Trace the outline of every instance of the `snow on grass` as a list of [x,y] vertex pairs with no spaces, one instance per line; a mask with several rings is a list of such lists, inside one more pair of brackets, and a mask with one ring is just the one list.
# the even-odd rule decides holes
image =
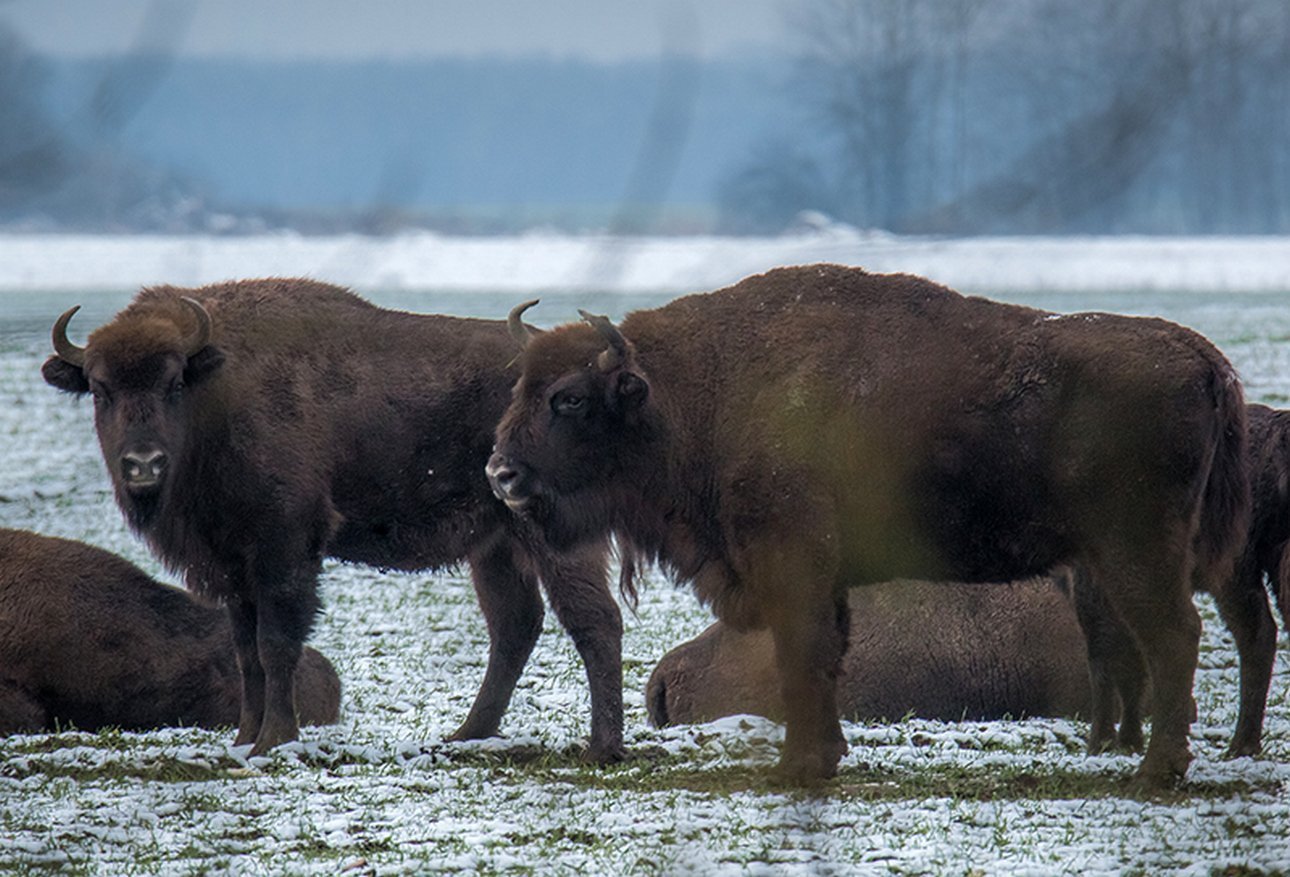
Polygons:
[[[664,731],[647,727],[642,689],[661,653],[702,630],[711,620],[686,589],[651,577],[636,614],[626,613],[624,651],[629,762],[609,768],[587,767],[578,758],[590,718],[585,673],[572,645],[550,617],[503,724],[505,738],[469,743],[443,742],[467,713],[485,666],[488,638],[464,574],[400,574],[329,562],[321,579],[326,607],[311,642],[334,661],[344,685],[341,723],[302,731],[302,740],[257,759],[231,746],[232,732],[173,729],[144,733],[18,735],[0,741],[0,871],[148,874],[242,873],[343,874],[507,873],[524,874],[976,874],[1265,873],[1290,871],[1290,709],[1284,648],[1273,681],[1263,758],[1228,760],[1221,756],[1236,717],[1237,668],[1234,648],[1206,597],[1200,600],[1205,626],[1192,745],[1197,758],[1182,789],[1150,796],[1129,783],[1137,758],[1083,754],[1083,723],[1060,719],[957,723],[921,721],[845,725],[850,747],[837,780],[810,792],[779,787],[768,775],[783,739],[782,727],[750,715]],[[88,304],[75,333],[87,331],[126,301],[129,282],[202,279],[200,268],[167,262],[175,277],[153,276],[146,240],[140,252],[86,265],[129,281],[89,284],[115,293],[0,294],[0,524],[82,539],[123,554],[161,578],[168,578],[120,521],[99,458],[88,404],[60,397],[39,378],[53,315],[81,299]],[[1290,296],[1193,290],[1184,297],[1149,291],[1035,292],[1011,296],[1044,307],[1160,314],[1193,326],[1215,340],[1241,369],[1251,400],[1290,400]],[[348,281],[380,303],[407,308],[498,315],[516,299],[509,287],[461,296],[384,288],[357,265]],[[617,292],[613,308],[655,303],[649,296]],[[552,322],[572,316],[571,295],[549,313]],[[7,265],[0,268],[0,288],[17,286]]]

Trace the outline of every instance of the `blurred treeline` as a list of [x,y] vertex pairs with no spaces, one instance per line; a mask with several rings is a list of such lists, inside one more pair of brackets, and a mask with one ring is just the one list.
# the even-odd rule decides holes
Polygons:
[[797,0],[784,8],[795,54],[699,60],[674,57],[609,65],[554,59],[275,63],[270,61],[175,59],[160,38],[129,57],[73,61],[38,58],[0,21],[0,222],[10,228],[243,232],[278,226],[379,233],[413,225],[470,233],[514,231],[539,225],[643,233],[774,233],[794,226],[808,210],[859,226],[905,233],[1290,233],[1290,0]]
[[793,21],[803,49],[794,89],[811,116],[809,129],[764,142],[753,161],[725,183],[722,200],[726,221],[748,230],[773,227],[800,208],[818,208],[855,224],[901,232],[998,233],[1075,232],[1262,233],[1290,231],[1290,1],[1276,0],[810,0],[799,5]]

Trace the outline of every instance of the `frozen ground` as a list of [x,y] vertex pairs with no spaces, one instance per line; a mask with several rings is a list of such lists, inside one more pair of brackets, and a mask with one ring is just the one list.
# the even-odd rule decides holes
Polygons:
[[[660,732],[645,724],[643,681],[662,652],[701,630],[710,620],[686,591],[656,579],[646,588],[638,614],[626,616],[627,735],[636,759],[614,769],[586,769],[575,756],[589,719],[585,680],[573,647],[550,619],[504,723],[505,739],[470,745],[441,742],[466,713],[485,665],[486,637],[469,584],[462,575],[405,575],[331,563],[322,578],[327,607],[312,642],[335,662],[345,686],[342,722],[251,763],[229,748],[231,733],[194,731],[19,736],[0,741],[0,871],[107,873],[716,873],[721,874],[1290,873],[1290,713],[1285,652],[1277,661],[1263,758],[1229,761],[1220,757],[1237,712],[1235,653],[1208,603],[1190,781],[1175,795],[1137,797],[1125,783],[1137,759],[1083,756],[1081,723],[1057,720],[955,724],[914,721],[846,725],[851,748],[838,781],[816,795],[786,792],[765,783],[783,731],[771,723],[746,717]],[[528,290],[543,291],[539,322],[568,319],[579,305],[615,314],[781,263],[819,258],[925,273],[978,292],[1060,310],[1094,309],[1157,314],[1191,325],[1216,341],[1242,370],[1251,400],[1290,403],[1290,242],[912,242],[882,239],[837,231],[789,240],[612,243],[533,237],[509,241],[512,264],[488,263],[503,242],[422,240],[461,260],[436,283],[432,255],[412,253],[414,242],[199,239],[0,238],[0,524],[86,540],[120,553],[166,578],[124,527],[110,497],[85,405],[59,397],[38,378],[52,318],[71,303],[85,303],[72,337],[112,315],[136,283],[189,282],[263,273],[306,273],[347,283],[380,303],[403,308],[499,316]],[[582,268],[525,273],[581,247]],[[590,263],[613,264],[619,280],[598,287],[583,274]],[[1154,265],[1182,291],[1145,281]]]

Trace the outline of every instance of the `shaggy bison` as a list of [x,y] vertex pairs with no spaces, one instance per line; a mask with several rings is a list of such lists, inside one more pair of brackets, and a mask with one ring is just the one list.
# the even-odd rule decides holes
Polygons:
[[1238,576],[1246,582],[1241,590],[1262,592],[1264,576],[1277,602],[1284,625],[1290,631],[1290,411],[1274,409],[1261,404],[1249,404],[1247,410],[1249,425],[1253,517],[1246,549],[1238,566]]
[[[618,327],[600,316],[533,335],[513,311],[515,335],[526,338],[519,378],[486,471],[498,496],[560,547],[591,543],[613,533],[693,586],[733,628],[770,627],[788,716],[780,773],[803,781],[832,775],[845,748],[834,692],[848,630],[844,586],[908,578],[970,581],[1013,580],[1076,564],[1140,649],[1151,677],[1154,729],[1139,775],[1152,784],[1170,783],[1186,772],[1200,621],[1191,597],[1193,573],[1208,584],[1228,577],[1246,530],[1249,511],[1245,412],[1239,380],[1226,359],[1199,334],[1163,320],[1100,314],[1061,315],[968,297],[921,278],[819,264],[775,270],[713,293],[686,296],[657,309],[633,312]],[[1090,651],[1097,710],[1118,663]]]
[[[121,557],[83,543],[13,530],[0,530],[0,733],[53,730],[71,725],[86,731],[111,726],[129,730],[175,725],[234,726],[239,717],[241,687],[227,618],[219,608],[203,605],[181,590],[155,581]],[[338,718],[340,682],[327,658],[307,647],[295,671],[295,700],[300,720],[308,724],[330,724]]]
[[[897,720],[907,715],[950,721],[1030,716],[1089,716],[1090,690],[1084,640],[1070,598],[1054,579],[1044,577],[1006,583],[890,582],[849,591],[850,636],[837,686],[840,715],[855,720]],[[655,726],[706,721],[733,714],[752,713],[782,721],[785,713],[771,636],[764,630],[739,631],[717,621],[699,636],[667,652],[658,663],[647,684],[646,706]]]
[[292,704],[292,672],[320,607],[316,582],[324,556],[402,570],[435,569],[467,560],[491,639],[488,667],[473,707],[454,737],[493,736],[542,626],[541,581],[587,665],[593,709],[590,756],[609,760],[621,753],[621,616],[605,581],[605,553],[599,545],[556,558],[493,498],[481,474],[515,377],[513,344],[504,322],[417,315],[381,309],[340,287],[302,279],[261,279],[184,289],[163,286],[141,290],[131,304],[78,348],[65,335],[75,308],[58,318],[52,333],[56,353],[43,366],[44,379],[64,392],[93,395],[95,427],[118,502],[128,522],[170,567],[182,571],[191,590],[227,602],[243,684],[243,702],[236,740],[260,753],[299,734]]

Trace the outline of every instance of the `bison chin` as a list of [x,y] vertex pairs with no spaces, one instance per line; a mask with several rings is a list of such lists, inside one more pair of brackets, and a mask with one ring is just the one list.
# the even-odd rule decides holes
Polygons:
[[144,490],[117,486],[116,499],[130,527],[137,531],[146,531],[157,520],[162,504],[162,487],[160,483]]
[[576,493],[570,496],[558,498],[543,494],[530,497],[520,513],[521,517],[531,522],[541,534],[551,548],[562,552],[581,547],[589,543],[601,541],[609,534],[611,518],[608,510],[589,495]]

